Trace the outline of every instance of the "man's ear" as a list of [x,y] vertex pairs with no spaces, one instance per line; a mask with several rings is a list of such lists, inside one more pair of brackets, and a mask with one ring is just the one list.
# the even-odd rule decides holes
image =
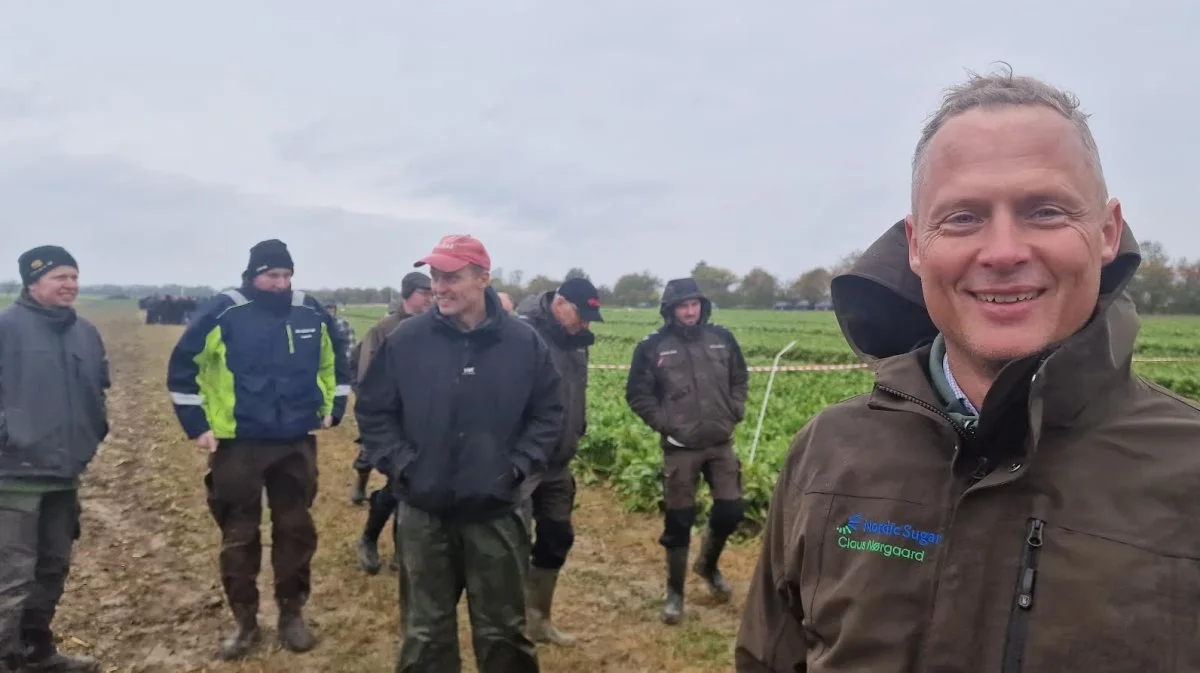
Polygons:
[[905,232],[908,249],[908,259],[910,267],[913,273],[919,276],[920,272],[919,242],[917,236],[917,227],[914,216],[910,214],[905,217]]
[[1110,263],[1116,258],[1125,226],[1121,204],[1114,198],[1109,200],[1106,209],[1105,219],[1102,225],[1102,262],[1106,265]]

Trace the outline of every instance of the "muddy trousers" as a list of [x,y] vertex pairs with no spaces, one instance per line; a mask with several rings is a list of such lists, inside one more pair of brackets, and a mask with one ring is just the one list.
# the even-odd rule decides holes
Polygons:
[[664,443],[663,485],[665,504],[664,530],[659,543],[667,549],[688,548],[692,529],[696,517],[695,501],[700,478],[704,479],[709,486],[713,501],[708,527],[714,535],[723,539],[736,530],[744,515],[740,463],[730,442],[706,449],[678,448]]
[[55,649],[51,626],[68,577],[72,547],[80,532],[77,492],[72,489],[38,494],[4,494],[0,501],[0,660],[22,658],[41,659],[54,653]]
[[514,511],[490,520],[478,522],[450,522],[401,503],[397,513],[403,567],[408,579],[408,603],[403,611],[403,640],[395,673],[457,673],[461,671],[456,608],[465,589],[467,596],[474,652],[479,673],[535,673],[539,671],[535,645],[525,635],[525,581],[530,548],[528,531],[519,512]]
[[262,443],[237,440],[220,442],[217,451],[210,456],[210,470],[205,477],[209,509],[221,531],[220,571],[223,587],[230,605],[257,608],[259,601],[257,578],[261,563],[260,529],[263,488],[270,509],[275,600],[282,606],[300,606],[306,602],[310,592],[310,564],[317,546],[317,533],[309,510],[317,493],[316,437],[308,436],[288,443]]

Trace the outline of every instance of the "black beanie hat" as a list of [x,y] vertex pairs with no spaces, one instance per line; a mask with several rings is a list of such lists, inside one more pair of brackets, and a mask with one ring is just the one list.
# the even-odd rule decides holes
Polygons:
[[294,265],[286,244],[277,239],[270,239],[257,243],[251,248],[249,262],[244,276],[248,279],[253,278],[269,269],[282,268],[294,271]]
[[32,249],[22,254],[18,260],[19,271],[23,285],[27,287],[55,268],[66,266],[78,269],[78,265],[74,257],[62,247],[53,245],[44,245]]
[[408,299],[416,290],[420,289],[431,290],[431,283],[429,277],[420,272],[415,271],[406,274],[402,280],[401,295],[402,299]]

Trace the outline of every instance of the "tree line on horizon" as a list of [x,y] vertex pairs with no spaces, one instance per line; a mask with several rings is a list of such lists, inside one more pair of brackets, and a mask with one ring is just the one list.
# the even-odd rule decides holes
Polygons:
[[[717,306],[768,309],[786,303],[789,307],[828,308],[830,280],[851,267],[861,255],[861,250],[846,255],[833,266],[809,269],[792,279],[781,279],[759,266],[740,276],[729,269],[700,260],[692,269],[690,275]],[[1142,263],[1128,291],[1142,314],[1200,314],[1200,259],[1172,259],[1161,243],[1154,241],[1141,242]],[[603,305],[622,307],[657,306],[665,281],[647,270],[623,275],[611,285],[603,284],[596,286]],[[499,291],[508,292],[516,303],[528,296],[556,289],[565,279],[589,276],[582,268],[572,268],[561,279],[540,273],[526,280],[523,272],[495,268],[492,274],[492,285]],[[216,294],[219,290],[210,286],[97,284],[84,286],[80,291],[88,295],[126,299],[168,295],[203,298]],[[400,290],[386,285],[380,288],[325,288],[308,291],[322,300],[346,304],[384,304],[398,300]],[[14,294],[20,290],[19,282],[0,282],[0,294]]]

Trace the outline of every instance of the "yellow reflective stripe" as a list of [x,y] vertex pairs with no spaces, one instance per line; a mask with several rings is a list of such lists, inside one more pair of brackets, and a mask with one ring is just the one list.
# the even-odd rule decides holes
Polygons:
[[332,413],[334,399],[338,388],[336,380],[335,356],[327,324],[322,320],[321,325],[321,339],[320,362],[318,372],[318,385],[323,394],[323,401],[320,415],[324,417]]
[[203,395],[203,407],[211,429],[218,439],[231,439],[236,437],[237,426],[234,411],[236,400],[233,374],[229,369],[226,362],[227,352],[219,325],[207,335],[205,347],[195,360],[200,368],[197,380]]

